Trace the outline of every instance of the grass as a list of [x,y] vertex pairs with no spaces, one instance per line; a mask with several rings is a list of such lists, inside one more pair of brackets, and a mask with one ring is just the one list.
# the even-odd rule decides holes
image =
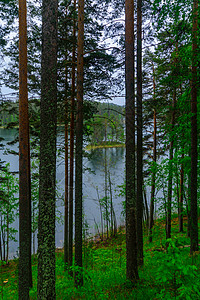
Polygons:
[[[184,223],[184,233],[178,233],[177,217],[172,220],[172,238],[169,242],[169,247],[167,252],[166,250],[165,231],[164,220],[156,220],[153,233],[153,241],[150,245],[148,241],[147,231],[144,232],[144,266],[139,268],[139,281],[133,284],[126,281],[125,235],[123,230],[119,231],[116,237],[103,242],[98,241],[98,243],[89,240],[84,247],[84,266],[83,270],[84,278],[84,286],[80,288],[76,288],[72,279],[64,269],[63,260],[63,251],[56,251],[56,291],[57,299],[120,299],[118,300],[129,299],[145,300],[152,299],[200,299],[200,293],[199,289],[200,283],[200,262],[198,253],[191,257],[189,253],[190,247],[182,247],[191,243],[186,233],[186,223]],[[1,282],[0,291],[0,299],[18,299],[17,270],[17,259],[9,262],[8,266],[5,265],[1,266],[0,277]],[[33,287],[30,291],[30,299],[37,299],[37,259],[32,256]]]

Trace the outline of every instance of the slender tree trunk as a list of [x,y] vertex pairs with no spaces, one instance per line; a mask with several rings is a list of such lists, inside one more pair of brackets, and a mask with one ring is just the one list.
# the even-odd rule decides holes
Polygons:
[[30,172],[29,174],[30,169],[29,138],[29,128],[28,105],[27,71],[27,33],[26,10],[26,0],[20,0],[19,3],[19,299],[29,299],[29,288],[31,285],[31,280],[30,276],[31,272],[30,268],[31,266],[31,258],[30,253],[31,249],[30,214]]
[[[68,97],[67,93],[68,91],[67,72],[67,67],[65,67],[65,207],[64,226],[64,267],[65,271],[67,269],[68,257],[69,234],[68,217]],[[73,232],[73,227],[72,230]]]
[[76,54],[76,18],[75,14],[76,10],[76,0],[74,0],[74,5],[73,26],[73,38],[72,59],[72,77],[71,98],[71,103],[70,124],[70,163],[69,194],[69,266],[73,265],[72,264],[73,256],[73,192],[74,182],[73,184],[74,178],[74,120],[75,100],[75,74]]
[[137,250],[136,222],[136,202],[135,179],[135,109],[134,74],[134,0],[125,0],[125,74],[126,96],[126,275],[128,280],[133,281],[137,280],[139,276],[138,275]]
[[32,238],[33,252],[34,256],[35,254],[35,237],[36,235],[34,223],[35,223],[35,208],[34,203],[33,201],[32,210],[32,219],[33,225]]
[[[105,188],[105,202],[106,218],[106,228],[107,240],[109,236],[109,232],[108,217],[109,219],[108,212],[108,198],[107,193],[108,189],[107,184],[107,150],[105,147],[104,152],[105,150],[105,155],[104,164],[105,162],[104,168],[104,172]],[[106,140],[106,129],[105,131],[105,142]]]
[[[2,235],[1,235],[1,230],[0,230],[0,260],[2,260]],[[1,216],[1,215],[0,215]],[[1,218],[1,217],[0,217]]]
[[[6,237],[5,228],[3,228],[2,234],[3,242],[3,259],[5,262],[6,252]],[[6,224],[5,219],[5,215],[4,217],[3,224],[5,227]]]
[[[155,166],[157,158],[157,124],[156,109],[154,109],[154,125],[153,142],[153,159],[154,167],[152,175],[151,190],[150,210],[149,223],[149,242],[152,242],[152,232],[154,216],[154,211],[155,193],[155,181],[156,173]],[[154,80],[154,92],[155,90],[155,78]]]
[[100,211],[101,225],[101,230],[102,234],[101,238],[102,242],[104,237],[103,226],[103,217],[102,206],[99,195],[98,188],[97,186],[96,188],[97,194],[99,205]]
[[58,5],[56,0],[43,0],[42,13],[42,53],[41,76],[41,90],[40,141],[40,158],[39,181],[39,206],[38,229],[38,292],[37,299],[56,299],[55,284],[55,194],[56,162],[56,136],[57,114],[57,15]]
[[149,225],[149,212],[147,200],[146,190],[144,189],[143,193],[144,195],[144,201],[146,213],[146,219],[147,229]]
[[113,210],[114,224],[114,238],[117,234],[117,222],[115,212],[113,208]]
[[83,132],[83,78],[84,80],[83,73],[83,61],[84,39],[84,0],[79,0],[78,7],[78,29],[77,64],[77,108],[76,131],[76,142],[75,165],[75,265],[79,267],[79,272],[75,272],[75,282],[76,286],[80,286],[83,284],[82,261],[82,200],[82,170]]
[[[154,211],[155,193],[155,183],[156,173],[155,166],[157,158],[157,119],[156,108],[154,108],[154,117],[153,115],[154,123],[153,142],[153,157],[154,169],[152,174],[151,191],[150,209],[149,222],[149,242],[152,242],[152,230],[154,222]],[[152,62],[153,70],[153,92],[154,102],[155,100],[155,91],[156,87],[155,78],[155,72],[154,65]]]
[[7,211],[7,221],[6,219],[7,227],[7,244],[6,247],[7,245],[6,250],[6,264],[8,264],[8,260],[9,250],[9,206],[10,204],[8,199],[8,203],[7,206],[8,204]]
[[176,175],[175,173],[176,179],[176,190],[178,202],[177,200],[178,204],[179,202],[179,197],[180,199],[179,194],[180,190],[179,185],[179,174],[178,170],[179,172],[178,167],[178,163],[176,163]]
[[[183,186],[184,182],[184,172],[183,161],[181,164],[180,181],[180,189],[179,198],[180,196],[179,201],[178,210],[179,226],[179,232],[183,232],[183,205],[184,185]],[[184,160],[184,153],[182,153],[182,160]]]
[[138,257],[138,261],[139,265],[143,265],[143,230],[142,226],[143,214],[143,156],[142,133],[142,129],[143,125],[142,118],[142,0],[137,0],[137,235]]
[[[167,205],[167,209],[166,228],[166,239],[172,238],[171,237],[171,221],[172,203],[172,183],[173,175],[172,166],[174,142],[173,140],[174,138],[172,135],[172,140],[170,141],[169,156],[169,169],[168,188],[168,192]],[[172,132],[174,130],[175,116],[176,95],[176,94],[176,88],[173,94],[172,113],[171,124],[171,128]]]
[[[180,174],[180,188],[179,192],[178,207],[178,214],[179,228],[179,232],[183,232],[183,206],[184,188],[184,167],[183,163],[184,159],[184,152],[182,154],[182,158]],[[182,85],[180,82],[180,90],[182,96]],[[182,135],[182,139],[184,140],[184,132]],[[184,144],[182,146],[182,151],[184,151]],[[178,48],[178,45],[177,46]]]
[[35,232],[33,232],[33,253],[35,256]]
[[3,248],[4,244],[3,231],[3,226],[2,213],[1,216],[1,233],[2,241],[1,245],[2,243],[1,254],[1,260],[3,260]]
[[28,168],[29,192],[29,217],[28,221],[29,239],[30,239],[29,242],[29,286],[31,289],[33,285],[32,278],[32,264],[31,260],[32,250],[32,207],[31,190],[31,165],[30,148],[30,134],[28,130]]
[[7,202],[8,200],[7,207],[7,218],[6,222],[7,226],[7,238],[6,253],[6,264],[8,264],[9,248],[9,216],[10,202],[9,195],[10,191],[9,184],[9,178],[7,183],[8,187],[8,198]]
[[191,221],[191,187],[190,189],[191,185],[191,170],[189,170],[188,179],[188,194],[187,196],[189,197],[185,197],[186,202],[187,214],[188,221],[187,224],[187,236],[190,237],[190,229],[191,225],[190,227]]
[[111,236],[113,236],[113,204],[112,191],[112,187],[110,175],[110,171],[109,173],[109,183],[110,197],[110,215],[111,217],[110,222],[111,220],[110,224],[111,226],[110,225],[111,231]]
[[198,24],[198,0],[193,0],[193,17],[192,40],[192,73],[191,104],[191,111],[192,115],[191,120],[191,205],[190,234],[190,251],[191,255],[194,251],[198,251],[198,218],[197,195],[197,166],[198,162],[197,143],[197,60],[198,48],[197,44]]

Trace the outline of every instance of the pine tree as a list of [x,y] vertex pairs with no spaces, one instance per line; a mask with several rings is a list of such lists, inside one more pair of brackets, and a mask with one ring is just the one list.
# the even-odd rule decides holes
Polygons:
[[133,281],[138,279],[137,252],[136,222],[136,202],[135,179],[135,106],[134,83],[134,0],[126,0],[125,3],[125,71],[126,97],[126,269],[127,279]]
[[142,137],[143,133],[142,116],[142,1],[138,0],[137,3],[137,235],[138,257],[138,261],[139,265],[143,265],[143,232],[142,228],[143,212],[143,146]]
[[79,270],[75,272],[75,284],[79,286],[83,284],[82,261],[82,205],[83,207],[82,198],[82,175],[83,137],[83,78],[84,80],[83,73],[83,62],[84,40],[84,0],[79,0],[78,7],[78,32],[77,55],[77,106],[76,129],[76,135],[75,170],[75,265],[79,267]]
[[57,120],[56,116],[57,106],[57,9],[57,0],[43,0],[42,13],[42,53],[41,76],[41,97],[40,150],[40,166],[39,173],[40,177],[39,182],[39,208],[38,231],[38,299],[56,299],[55,284],[55,189],[56,167],[56,130]]
[[198,20],[198,0],[193,0],[193,17],[192,40],[192,69],[191,92],[191,111],[192,115],[191,120],[191,201],[190,224],[190,240],[191,238],[190,245],[191,243],[190,252],[193,253],[194,251],[198,251],[198,218],[197,211],[198,213],[197,204],[197,167],[198,163],[197,142],[197,55],[198,51],[197,44]]
[[26,6],[26,0],[21,0],[19,3],[19,299],[29,299],[29,289],[32,285],[31,270],[31,213],[30,168],[30,157],[29,134],[28,100],[27,77],[27,39]]

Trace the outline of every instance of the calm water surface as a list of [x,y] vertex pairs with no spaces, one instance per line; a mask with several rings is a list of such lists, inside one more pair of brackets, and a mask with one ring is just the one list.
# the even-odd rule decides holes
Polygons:
[[[83,207],[84,211],[84,218],[89,227],[89,233],[93,235],[98,232],[95,223],[100,227],[100,211],[98,203],[97,189],[98,189],[99,197],[102,198],[105,196],[105,171],[109,177],[110,176],[113,198],[113,205],[117,219],[117,224],[123,224],[124,220],[121,214],[122,207],[121,203],[124,199],[118,196],[117,186],[123,184],[124,180],[124,172],[125,148],[109,148],[105,149],[98,149],[86,152],[88,155],[83,160],[84,173],[83,174],[83,195],[84,203]],[[61,219],[63,222],[64,210],[63,202],[64,196],[64,161],[61,157],[57,157],[57,188],[60,196],[57,200],[57,209],[60,213]],[[16,151],[18,150],[18,144],[7,146],[0,150],[0,156],[2,160],[10,163],[10,170],[13,172],[17,172],[19,168],[18,163],[19,165],[18,156],[11,154],[5,154],[6,147]],[[14,139],[17,135],[17,129],[0,129],[0,137],[5,138],[4,144]],[[56,225],[56,247],[63,247],[63,225],[57,222]],[[18,242],[15,242],[11,241],[10,244],[10,257],[16,256],[18,249]],[[58,137],[58,148],[64,145],[62,132]],[[18,229],[18,219],[11,225],[17,229]],[[109,181],[107,176],[107,187],[109,191]],[[16,239],[18,240],[18,234],[16,234]]]

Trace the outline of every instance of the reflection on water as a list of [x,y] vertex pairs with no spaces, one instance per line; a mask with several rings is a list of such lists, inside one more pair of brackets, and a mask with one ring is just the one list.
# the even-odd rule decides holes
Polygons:
[[6,142],[7,141],[11,141],[17,137],[18,133],[18,129],[4,129],[0,128],[0,137],[4,138]]
[[[118,225],[123,222],[123,218],[121,216],[121,204],[122,198],[118,197],[117,186],[122,184],[124,181],[124,170],[125,148],[108,148],[102,149],[103,148],[87,151],[87,157],[84,157],[83,162],[84,167],[83,180],[83,189],[84,211],[84,217],[88,224],[90,233],[94,235],[97,231],[94,224],[100,227],[100,212],[97,194],[97,187],[98,189],[99,197],[103,198],[106,192],[109,196],[108,186],[105,183],[108,178],[105,181],[105,177],[109,174],[111,183],[113,198],[113,205],[117,219],[117,223]],[[64,163],[63,159],[59,158],[57,160],[57,185],[58,191],[63,199],[64,193]],[[0,155],[1,159],[7,162],[10,162],[10,166],[11,171],[18,171],[18,157],[11,154],[6,155],[2,154],[4,150],[0,149]],[[17,129],[8,129],[10,130],[0,129],[0,137],[4,138],[5,142],[13,140],[17,135]],[[63,247],[63,225],[56,223],[56,247]],[[64,213],[63,201],[57,200],[58,211],[60,212],[62,220]],[[10,250],[13,256],[15,254],[18,248],[18,243],[10,242]],[[18,145],[17,144],[7,147],[10,149],[17,151]],[[59,132],[59,144],[63,144],[62,134]],[[17,219],[13,225],[18,230],[18,221]],[[15,238],[18,240],[18,233]]]
[[91,163],[91,166],[95,169],[105,164],[105,159],[108,165],[109,166],[113,166],[113,167],[118,163],[120,162],[120,165],[124,157],[124,153],[125,149],[126,148],[120,147],[116,148],[105,148],[95,149],[91,150],[89,156],[88,155],[88,159]]

